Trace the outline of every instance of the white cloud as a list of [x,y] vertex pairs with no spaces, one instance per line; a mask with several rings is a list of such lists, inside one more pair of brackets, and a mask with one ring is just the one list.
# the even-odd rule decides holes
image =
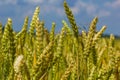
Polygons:
[[56,9],[56,10],[59,16],[64,16],[65,14],[64,15],[64,10],[61,8],[60,8]]
[[119,8],[120,6],[120,0],[115,0],[112,2],[106,2],[105,5],[106,6],[114,8]]
[[[51,14],[55,13],[56,15],[63,16],[64,14],[64,9],[60,6],[52,5],[56,3],[50,4],[52,3],[46,3],[42,2],[44,3],[39,6],[40,8],[40,15],[46,15],[44,14],[48,15],[46,14]],[[26,9],[26,13],[22,15],[24,16],[22,17],[25,17],[27,13],[28,16],[32,16],[34,12],[35,8],[31,8],[33,9]],[[28,8],[30,7],[25,7]],[[54,0],[50,0],[52,1]],[[32,1],[33,0],[31,0],[31,1]]]
[[[54,12],[59,15],[62,16],[64,12],[63,11],[62,7],[61,7],[63,3],[63,0],[24,0],[22,1],[31,5],[35,5],[33,4],[37,5],[36,4],[40,6],[40,14],[44,14],[43,15],[46,13],[53,13]],[[27,11],[29,12],[30,15],[32,11],[31,10]]]
[[101,10],[98,12],[98,16],[101,17],[109,16],[111,13],[109,11],[105,10]]
[[80,10],[81,12],[83,8],[84,8],[86,4],[80,1],[77,1],[73,7],[71,7],[73,13],[77,15],[79,12],[80,14]]
[[17,0],[0,0],[0,5],[12,4],[16,4],[17,2]]
[[27,11],[22,14],[22,18],[25,18],[27,16],[32,17],[33,13],[34,13],[33,10],[29,10]]
[[[102,17],[109,16],[111,14],[108,10],[104,10],[98,5],[92,3],[86,2],[85,2],[78,0],[73,7],[71,7],[72,10],[75,15],[79,15],[82,11],[87,13],[88,15],[93,16],[97,16]],[[120,0],[119,1],[120,3]]]
[[71,9],[73,13],[74,14],[78,14],[80,11],[81,10],[77,7],[72,7]]
[[60,7],[56,7],[53,5],[44,5],[40,7],[41,9],[41,13],[40,11],[41,14],[50,13],[55,13],[59,15],[59,16],[63,16],[64,14],[64,10]]
[[90,14],[90,15],[95,13],[96,12],[96,8],[95,5],[87,5],[86,8],[87,13]]
[[58,3],[63,0],[58,0],[60,1],[56,0],[49,0],[46,2],[54,4],[52,3]]
[[95,4],[83,2],[79,0],[75,3],[75,6],[71,7],[72,10],[74,14],[79,14],[81,10],[82,11],[86,11],[88,15],[89,14],[90,15],[96,12],[97,6]]
[[54,5],[61,4],[59,3],[64,1],[62,0],[24,0],[22,1],[30,4],[40,4],[44,5],[47,4],[45,5],[49,4]]
[[33,3],[42,3],[46,0],[24,0],[24,2]]

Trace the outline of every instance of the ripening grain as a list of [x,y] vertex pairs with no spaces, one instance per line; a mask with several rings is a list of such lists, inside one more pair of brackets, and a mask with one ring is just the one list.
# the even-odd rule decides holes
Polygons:
[[39,14],[40,10],[38,6],[36,8],[31,21],[30,26],[28,26],[28,17],[26,17],[24,21],[23,27],[20,32],[15,32],[12,28],[12,19],[8,17],[8,21],[6,23],[5,28],[3,31],[3,26],[0,22],[0,80],[120,80],[120,48],[119,44],[120,44],[119,40],[115,38],[113,34],[110,35],[110,38],[105,38],[101,36],[104,32],[107,26],[103,26],[100,30],[96,30],[96,25],[98,21],[98,17],[95,17],[91,22],[88,31],[80,30],[78,28],[73,14],[66,1],[64,1],[64,7],[66,15],[70,23],[70,27],[67,22],[63,20],[62,22],[63,26],[60,32],[60,33],[55,34],[55,30],[56,24],[54,21],[52,24],[51,29],[49,32],[45,26],[43,25],[46,23],[39,19]]

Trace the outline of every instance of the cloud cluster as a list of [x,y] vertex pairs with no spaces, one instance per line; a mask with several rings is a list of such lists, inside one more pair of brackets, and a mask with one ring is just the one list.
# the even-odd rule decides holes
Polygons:
[[22,1],[27,3],[30,4],[40,4],[45,2],[45,0],[22,0]]
[[0,5],[12,4],[16,4],[17,2],[17,0],[0,0]]
[[102,17],[111,15],[110,14],[110,12],[99,7],[101,7],[101,6],[97,4],[93,3],[85,2],[78,0],[73,7],[71,7],[72,10],[75,15],[79,15],[81,12],[85,12],[90,16],[97,16]]
[[83,2],[79,0],[78,0],[72,8],[71,8],[74,14],[78,14],[82,11],[85,11],[86,13],[91,14],[95,13],[96,9],[96,5],[94,5],[90,3]]
[[[42,12],[41,14],[47,13],[51,13],[55,12],[56,13],[60,16],[63,16],[64,14],[64,10],[62,6],[63,6],[63,1],[65,0],[20,0],[22,1],[16,0],[2,0],[1,2],[0,0],[0,5],[10,4],[14,4],[15,5],[19,3],[20,2],[28,4],[26,6],[26,8],[28,8],[27,6],[31,7],[29,6],[34,5],[40,5],[41,10],[42,8]],[[81,0],[78,0],[74,1],[74,6],[71,7],[72,11],[73,11],[74,15],[79,15],[82,13],[80,12],[85,12],[87,14],[91,16],[93,16],[97,15],[101,17],[110,15],[110,12],[102,9],[103,10],[101,10],[97,8],[101,6],[99,5],[94,4],[96,3],[85,2]],[[119,6],[120,2],[120,0],[117,0],[113,2],[112,6],[114,7]],[[27,10],[28,16],[30,13],[31,15],[33,11],[32,10],[32,9],[27,9],[28,11]],[[111,4],[112,3],[109,2],[105,3],[107,6],[110,6]]]
[[116,8],[118,9],[120,6],[120,0],[115,0],[112,2],[108,2],[105,4],[107,7]]
[[100,10],[98,13],[98,16],[101,17],[110,16],[111,13],[108,11],[104,10]]
[[[16,22],[15,26],[17,26],[18,23],[21,24],[23,23],[23,18],[24,20],[25,16],[32,16],[36,6],[39,6],[40,8],[40,16],[44,17],[44,20],[46,20],[46,23],[51,23],[51,21],[56,21],[56,22],[62,19],[65,19],[65,16],[63,4],[64,0],[0,0],[0,11],[1,9],[0,16],[0,20],[2,20],[5,24],[5,22],[9,16],[10,17],[14,20],[13,22],[17,21]],[[114,21],[119,21],[120,17],[120,11],[118,10],[120,6],[120,0],[108,0],[110,1],[104,0],[93,1],[91,0],[66,0],[68,4],[72,10],[72,11],[75,16],[79,16],[75,19],[77,20],[75,21],[80,20],[78,17],[83,17],[85,18],[81,21],[83,22],[93,17],[97,16],[104,20],[103,22],[107,21],[111,24]],[[111,17],[113,21],[112,22],[110,22],[109,21],[111,21]],[[54,16],[54,20],[53,18]]]

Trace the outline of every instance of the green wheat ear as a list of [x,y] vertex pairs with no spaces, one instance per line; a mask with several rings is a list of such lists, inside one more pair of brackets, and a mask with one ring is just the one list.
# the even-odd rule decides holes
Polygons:
[[74,36],[78,37],[79,31],[78,33],[78,28],[75,20],[73,14],[66,1],[64,1],[64,6],[65,12],[67,16],[67,18],[68,18],[73,30],[74,34]]
[[28,23],[28,17],[26,17],[24,21],[24,23],[22,29],[19,33],[18,32],[16,36],[15,37],[17,41],[19,38],[23,39],[23,42],[27,31]]
[[[4,59],[3,64],[4,62],[3,69],[3,73],[2,73],[4,77],[3,79],[6,80],[7,79],[9,75],[9,71],[13,70],[11,68],[11,67],[13,63],[15,51],[14,42],[13,36],[14,37],[12,34],[13,34],[12,27],[12,21],[9,17],[8,20],[5,26],[5,28],[1,42],[2,42],[2,46],[1,47],[3,56],[4,54]],[[9,67],[6,66],[10,65],[9,66]]]
[[0,23],[0,45],[1,45],[2,33],[3,35],[2,30],[2,23]]
[[37,19],[39,16],[40,8],[38,7],[37,6],[33,15],[32,20],[30,24],[30,28],[29,31],[30,35],[34,35],[34,31],[36,24]]
[[52,27],[50,33],[50,41],[53,41],[54,40],[55,30],[56,25],[54,21],[52,24]]

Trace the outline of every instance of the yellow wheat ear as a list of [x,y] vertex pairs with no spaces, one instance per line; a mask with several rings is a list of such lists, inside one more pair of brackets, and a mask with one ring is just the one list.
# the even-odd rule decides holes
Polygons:
[[[22,79],[21,70],[21,69],[23,62],[23,55],[19,55],[16,59],[14,63],[15,78],[17,80],[18,79]],[[20,78],[20,76],[21,76],[21,77]]]
[[19,55],[16,59],[14,63],[14,71],[17,73],[19,73],[20,69],[23,59],[23,55]]
[[36,52],[34,52],[33,57],[33,68],[36,64],[37,59],[36,56]]

